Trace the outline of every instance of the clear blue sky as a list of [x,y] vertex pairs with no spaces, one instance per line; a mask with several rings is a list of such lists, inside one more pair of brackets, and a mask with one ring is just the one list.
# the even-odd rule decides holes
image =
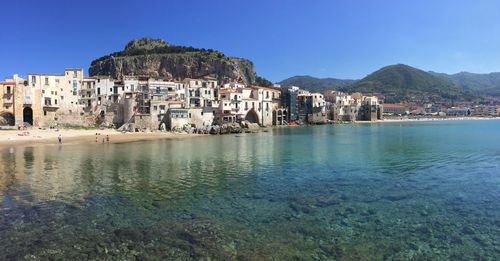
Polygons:
[[223,50],[227,55],[247,58],[253,61],[259,74],[273,81],[278,81],[294,75],[310,75],[318,77],[360,78],[385,65],[402,63],[428,70],[450,73],[462,71],[481,72],[500,71],[500,1],[432,0],[407,1],[403,0],[354,0],[336,1],[332,0],[286,1],[271,0],[181,1],[76,1],[48,0],[42,1],[6,0],[0,2],[2,21],[0,25],[0,77],[6,77],[16,73],[25,75],[29,72],[48,73],[59,73],[66,67],[83,67],[86,72],[90,63],[94,58],[122,49],[130,39],[146,36],[160,38],[174,44]]

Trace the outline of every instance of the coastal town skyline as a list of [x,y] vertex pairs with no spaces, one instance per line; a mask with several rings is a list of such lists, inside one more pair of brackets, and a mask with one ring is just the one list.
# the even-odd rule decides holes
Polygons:
[[[483,73],[500,71],[496,62],[499,49],[495,44],[498,40],[494,11],[498,9],[498,3],[491,1],[457,5],[450,1],[414,3],[380,2],[369,3],[319,2],[312,5],[293,1],[285,5],[278,1],[265,4],[261,2],[243,5],[220,2],[216,4],[206,4],[199,2],[162,4],[157,1],[138,6],[128,4],[120,5],[111,1],[105,3],[87,2],[72,8],[57,0],[42,4],[34,1],[18,1],[11,3],[3,3],[6,13],[7,26],[3,30],[5,36],[16,36],[16,40],[2,41],[0,56],[6,63],[0,64],[0,77],[5,78],[17,74],[56,72],[68,67],[84,68],[85,75],[91,60],[122,47],[129,39],[146,36],[162,38],[174,44],[221,50],[228,55],[248,58],[253,61],[259,74],[275,82],[296,75],[306,75],[352,79],[359,79],[379,68],[391,64],[404,63],[426,70],[448,73],[464,71]],[[215,15],[222,13],[238,13],[238,19],[231,23],[216,19],[204,19],[203,11]],[[28,19],[16,19],[14,10],[24,10]],[[135,19],[114,19],[109,10]],[[189,12],[195,19],[181,19],[181,14]],[[61,15],[47,15],[56,8]],[[418,14],[420,19],[410,20]],[[368,8],[357,9],[362,4]],[[58,35],[53,30],[64,32]],[[93,14],[90,20],[88,14]]]
[[67,1],[4,0],[0,5],[2,12],[0,56],[0,260],[428,260],[497,260],[500,252],[500,65],[499,0],[466,1],[338,0],[174,1],[152,0]]

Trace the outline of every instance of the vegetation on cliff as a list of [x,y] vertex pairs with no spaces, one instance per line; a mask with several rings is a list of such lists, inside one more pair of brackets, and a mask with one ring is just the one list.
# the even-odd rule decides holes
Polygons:
[[189,46],[180,46],[170,44],[160,39],[143,38],[130,41],[122,51],[115,52],[93,60],[89,69],[90,76],[99,75],[105,75],[120,78],[126,75],[136,75],[171,79],[198,78],[206,76],[216,77],[219,81],[224,82],[234,81],[246,84],[256,84],[268,86],[270,82],[263,78],[256,75],[252,61],[242,58],[225,56],[222,52],[212,49],[196,48]]
[[95,65],[95,64],[110,58],[113,57],[139,56],[143,55],[166,54],[176,54],[195,53],[199,53],[207,55],[213,55],[219,58],[223,58],[225,56],[222,52],[211,49],[196,48],[189,46],[180,46],[168,44],[164,40],[160,39],[144,38],[139,39],[135,39],[129,42],[125,47],[123,51],[114,52],[108,55],[98,58],[91,62],[91,66]]

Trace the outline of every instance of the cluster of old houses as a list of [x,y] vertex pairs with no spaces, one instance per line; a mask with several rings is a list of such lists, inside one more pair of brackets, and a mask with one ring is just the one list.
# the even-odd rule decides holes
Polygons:
[[61,74],[28,74],[26,78],[15,75],[10,79],[0,82],[0,125],[46,127],[56,127],[62,125],[87,126],[110,126],[130,131],[141,130],[184,130],[188,127],[206,131],[215,125],[250,123],[261,126],[302,124],[316,124],[351,121],[373,121],[382,119],[383,115],[479,116],[500,116],[500,107],[483,105],[468,106],[464,105],[456,107],[433,104],[416,105],[408,104],[383,104],[384,97],[380,95],[367,96],[360,93],[346,93],[335,91],[328,91],[323,94],[310,92],[297,87],[283,88],[277,84],[271,87],[250,86],[235,82],[222,83],[211,77],[175,81],[136,76],[128,76],[118,79],[103,76],[93,77],[85,77],[82,69],[68,68]]
[[358,93],[349,95],[344,93],[329,93],[325,95],[318,93],[311,93],[297,87],[283,88],[277,85],[271,87],[249,86],[234,82],[222,83],[211,77],[204,77],[200,79],[185,79],[181,81],[173,81],[133,76],[114,79],[107,77],[85,77],[82,69],[67,68],[62,74],[28,74],[25,79],[16,75],[0,83],[2,98],[0,102],[0,125],[47,127],[55,127],[59,125],[71,125],[88,126],[103,125],[119,127],[129,130],[179,130],[188,126],[198,129],[206,129],[213,125],[233,124],[245,122],[257,124],[261,126],[286,125],[297,122],[317,124],[333,121],[374,120],[382,118],[382,106],[376,96],[364,96]]
[[394,115],[408,115],[418,117],[418,116],[429,117],[498,117],[500,114],[500,106],[493,104],[474,104],[470,102],[461,102],[463,103],[451,104],[427,103],[422,105],[409,103],[405,104],[384,104],[384,112],[387,116]]

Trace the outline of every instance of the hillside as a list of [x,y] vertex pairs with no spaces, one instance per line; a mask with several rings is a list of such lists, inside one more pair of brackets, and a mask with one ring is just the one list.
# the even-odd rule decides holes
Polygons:
[[384,67],[348,87],[348,90],[353,92],[355,91],[365,93],[380,93],[386,96],[386,102],[398,102],[411,100],[424,101],[455,100],[462,100],[469,99],[472,97],[458,86],[451,81],[431,74],[427,72],[402,64],[398,64]]
[[317,78],[310,76],[293,76],[278,83],[284,87],[297,86],[315,92],[323,92],[326,90],[337,89],[335,90],[345,88],[355,82],[355,80],[349,80],[330,78]]
[[432,74],[439,77],[452,81],[456,85],[465,90],[478,96],[500,96],[500,73],[496,72],[487,74],[480,74],[465,72],[454,74],[446,74],[442,73],[430,72]]
[[131,40],[122,51],[112,53],[96,59],[92,61],[89,70],[89,75],[93,76],[100,75],[105,75],[120,78],[125,75],[137,75],[173,79],[196,78],[207,76],[212,76],[223,82],[236,81],[248,84],[268,85],[271,84],[264,79],[256,75],[252,62],[246,59],[234,57],[227,57],[222,52],[210,49],[197,48],[182,46],[172,45],[160,39],[144,38]]

